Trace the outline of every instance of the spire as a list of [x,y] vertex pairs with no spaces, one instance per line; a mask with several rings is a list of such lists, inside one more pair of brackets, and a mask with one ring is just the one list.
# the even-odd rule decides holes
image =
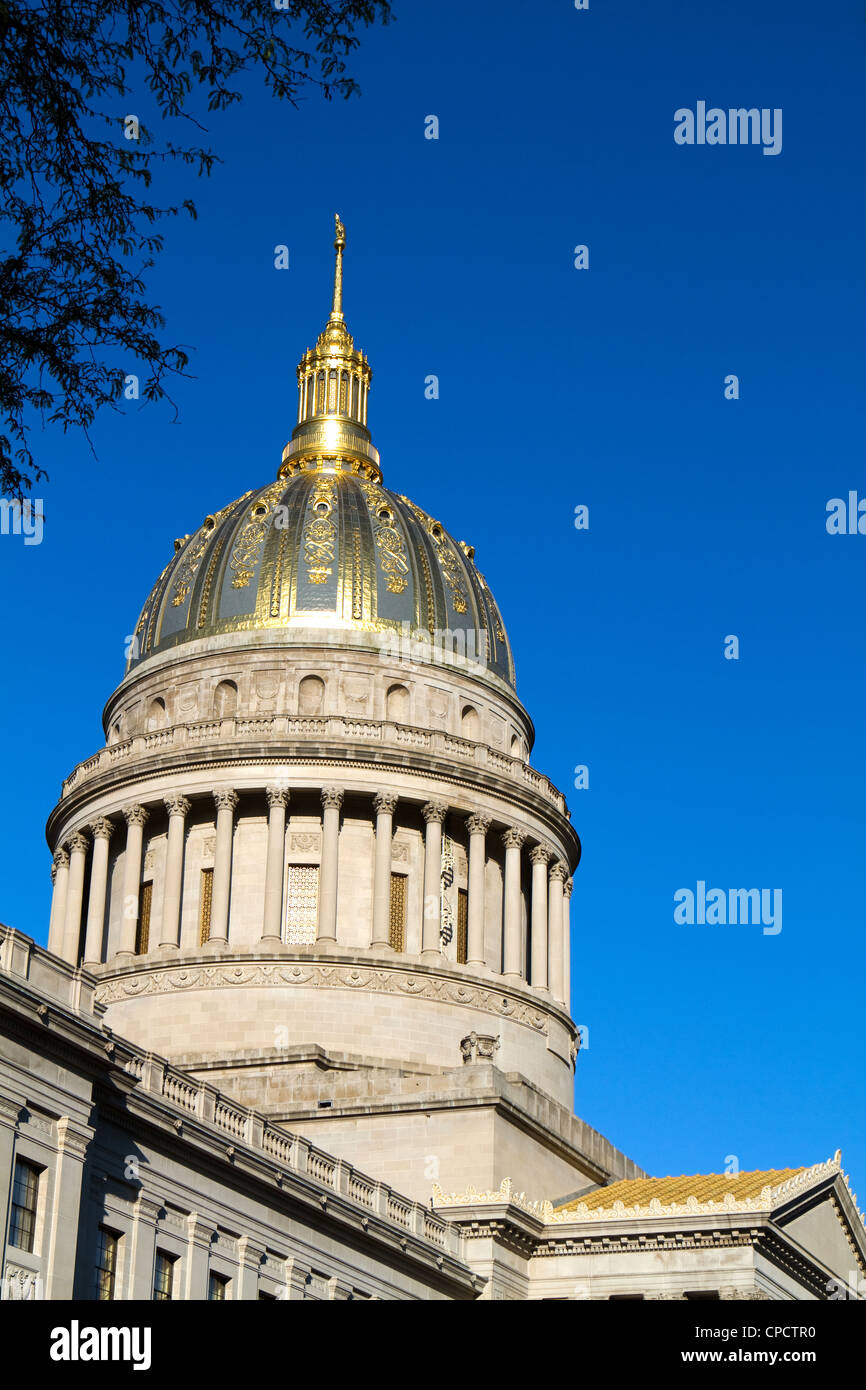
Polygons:
[[313,349],[307,349],[297,368],[298,392],[298,418],[291,440],[284,451],[279,476],[289,476],[303,469],[331,472],[350,471],[380,481],[379,454],[372,445],[367,424],[367,405],[372,372],[365,354],[356,348],[345,324],[343,309],[343,254],[346,243],[346,229],[339,216],[335,215],[335,260],[333,298],[330,316]]
[[339,214],[335,214],[335,240],[334,245],[336,256],[333,301],[331,319],[342,321],[343,317],[342,310],[343,251],[346,244],[345,226],[340,219]]

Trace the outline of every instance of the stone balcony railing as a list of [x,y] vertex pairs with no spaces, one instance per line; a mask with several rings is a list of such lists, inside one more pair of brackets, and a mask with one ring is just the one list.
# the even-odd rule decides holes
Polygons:
[[23,1007],[41,1020],[41,1026],[58,1031],[63,1018],[84,1022],[92,1032],[92,1043],[134,1082],[133,1094],[150,1094],[176,1114],[175,1127],[182,1126],[185,1117],[207,1131],[220,1130],[227,1140],[224,1154],[237,1165],[247,1160],[257,1172],[264,1156],[272,1176],[274,1164],[286,1178],[295,1175],[303,1184],[310,1181],[351,1206],[363,1208],[379,1227],[391,1227],[394,1236],[435,1248],[432,1258],[445,1257],[452,1266],[463,1261],[461,1232],[438,1214],[313,1145],[308,1139],[271,1124],[261,1113],[235,1103],[211,1085],[173,1067],[166,1059],[113,1034],[101,1024],[102,1008],[94,999],[96,979],[81,967],[75,968],[47,952],[26,935],[0,924],[0,985],[4,979],[24,990]]
[[178,724],[112,744],[76,766],[62,784],[61,801],[90,778],[160,752],[179,753],[205,749],[209,746],[243,745],[244,741],[294,746],[288,756],[303,758],[305,742],[314,740],[402,750],[420,750],[455,761],[459,765],[498,773],[542,796],[562,814],[567,816],[566,799],[547,777],[521,760],[483,743],[472,741],[446,732],[405,725],[386,720],[375,720],[338,715],[324,716],[265,715],[246,717],[237,716]]

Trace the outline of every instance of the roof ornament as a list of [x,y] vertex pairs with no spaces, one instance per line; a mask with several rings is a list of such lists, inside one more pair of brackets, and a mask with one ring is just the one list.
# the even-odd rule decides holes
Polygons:
[[335,237],[334,246],[336,255],[333,301],[331,319],[343,320],[342,305],[343,251],[346,244],[346,236],[345,227],[338,214],[335,214]]

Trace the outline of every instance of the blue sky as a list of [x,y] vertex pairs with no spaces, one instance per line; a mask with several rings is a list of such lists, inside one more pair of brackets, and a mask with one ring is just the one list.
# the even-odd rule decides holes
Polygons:
[[[840,1148],[855,1185],[866,1183],[861,1009],[866,868],[863,603],[866,536],[828,536],[826,501],[866,487],[863,447],[864,7],[859,3],[610,3],[413,3],[397,0],[395,24],[366,34],[354,67],[364,94],[348,104],[277,105],[250,83],[245,106],[208,122],[223,165],[193,188],[181,171],[164,178],[163,197],[195,196],[200,220],[174,224],[149,284],[174,340],[192,345],[194,380],[178,385],[179,422],[164,405],[102,418],[94,432],[95,459],[80,438],[44,435],[46,533],[40,547],[0,537],[3,759],[1,919],[45,941],[51,881],[43,828],[64,776],[101,744],[101,706],[122,675],[124,639],[174,542],[213,509],[273,477],[295,417],[295,364],[327,317],[334,210],[348,225],[345,304],[349,326],[375,369],[369,416],[388,485],[410,496],[470,543],[501,605],[516,654],[519,693],[537,725],[533,762],[566,791],[585,852],[572,895],[574,1017],[590,1031],[577,1071],[576,1111],[653,1173],[720,1171],[731,1154],[743,1168],[812,1164]],[[783,151],[674,144],[674,111],[697,104],[783,109]],[[713,886],[783,889],[783,930],[675,924],[673,894],[701,880]],[[274,246],[289,245],[290,270],[274,270]],[[574,270],[575,244],[589,245],[590,269]],[[725,635],[739,636],[740,660],[723,659]],[[573,789],[575,765],[589,766],[589,790]],[[589,530],[573,528],[575,505],[589,506]],[[439,141],[424,140],[426,115],[439,116]],[[723,398],[727,374],[739,376],[740,400]],[[424,378],[439,376],[440,400],[424,399]],[[141,93],[127,108],[149,115]]]

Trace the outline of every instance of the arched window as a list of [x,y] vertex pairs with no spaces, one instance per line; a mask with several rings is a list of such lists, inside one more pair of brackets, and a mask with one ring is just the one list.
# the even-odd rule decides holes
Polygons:
[[409,690],[404,686],[396,683],[388,689],[386,695],[386,718],[396,722],[406,722],[409,717]]
[[237,707],[238,690],[234,682],[228,680],[219,682],[215,689],[213,703],[213,713],[216,718],[230,717],[235,714]]
[[465,706],[462,711],[461,718],[461,730],[463,737],[474,741],[478,741],[480,734],[480,721],[477,711],[471,706]]
[[525,755],[523,743],[519,736],[515,734],[511,740],[511,756],[525,761]]
[[300,715],[318,715],[322,713],[324,708],[325,685],[320,677],[313,675],[307,675],[299,682],[298,709]]
[[146,731],[151,732],[165,727],[167,722],[165,701],[161,698],[157,697],[152,700],[149,707],[146,719]]
[[121,741],[121,724],[118,719],[111,727],[109,731],[108,742],[110,746]]

